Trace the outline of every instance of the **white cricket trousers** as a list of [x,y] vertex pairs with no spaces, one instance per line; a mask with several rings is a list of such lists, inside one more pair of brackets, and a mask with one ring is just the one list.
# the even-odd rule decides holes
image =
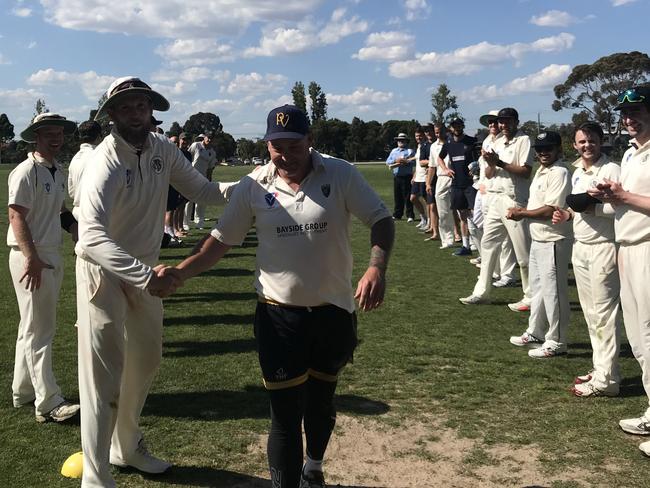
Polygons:
[[135,451],[142,436],[139,426],[140,415],[154,377],[159,367],[162,353],[162,327],[163,311],[161,299],[150,295],[147,291],[130,286],[103,270],[100,266],[78,258],[76,267],[78,327],[79,385],[81,412],[81,436],[83,455],[83,471],[82,488],[116,486],[110,474],[109,457],[125,460]]
[[39,289],[32,292],[25,289],[25,281],[18,283],[25,270],[26,259],[20,250],[12,248],[9,255],[9,266],[18,304],[20,317],[16,343],[14,373],[12,385],[13,403],[15,407],[34,402],[36,415],[45,415],[64,401],[54,376],[52,366],[52,345],[56,329],[56,308],[63,275],[63,263],[58,249],[49,249],[37,248],[37,252],[41,260],[53,266],[55,269],[43,269],[41,275],[41,284]]
[[453,212],[451,209],[451,178],[447,176],[437,176],[435,192],[435,200],[438,211],[439,219],[439,234],[442,246],[454,246],[454,221]]
[[603,389],[620,382],[620,373],[618,360],[620,344],[621,314],[620,303],[620,282],[618,273],[616,244],[612,242],[586,244],[576,241],[573,246],[572,261],[580,303],[587,325],[593,352],[593,369],[591,382],[597,387]]
[[[509,237],[507,234],[498,251],[500,260],[496,261],[494,272],[499,275],[501,279],[506,279],[511,281],[515,280],[515,275],[516,261],[512,244]],[[484,216],[488,215],[491,201],[495,194],[487,192],[487,193],[481,195],[480,201],[482,209],[482,226],[484,223]],[[481,240],[482,242],[483,232],[481,232]]]
[[468,226],[468,231],[473,245],[480,256],[481,252],[481,241],[483,233],[483,206],[482,202],[483,196],[479,191],[476,192],[474,206],[470,215],[467,220]]
[[484,217],[483,236],[481,243],[481,269],[479,277],[472,294],[481,297],[488,297],[491,290],[493,275],[502,246],[509,236],[519,266],[523,292],[523,301],[529,303],[531,299],[528,277],[530,238],[527,219],[519,221],[510,220],[505,217],[508,208],[518,206],[514,200],[503,194],[493,194],[490,199],[488,214]]
[[566,238],[557,241],[545,242],[532,240],[531,244],[529,265],[530,281],[530,288],[532,296],[529,324],[527,332],[538,338],[545,338],[544,346],[556,348],[566,346],[566,337],[569,321],[570,309],[568,295],[568,266],[571,255],[572,241]]
[[[650,288],[648,284],[650,280],[650,240],[632,245],[620,245],[618,256],[619,273],[621,282],[621,303],[623,311],[624,323],[627,337],[633,353],[641,368],[643,386],[650,403]],[[650,417],[650,405],[645,414]]]
[[[192,202],[188,201],[185,206],[185,213],[184,217],[183,224],[189,226],[191,216],[193,211],[195,210],[194,220],[197,222],[200,221],[204,221],[205,217],[206,206]],[[197,171],[205,177],[207,177],[208,168],[202,164],[192,165]]]

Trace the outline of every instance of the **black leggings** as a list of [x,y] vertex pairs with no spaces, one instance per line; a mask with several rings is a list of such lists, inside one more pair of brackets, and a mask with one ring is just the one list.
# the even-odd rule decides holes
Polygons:
[[333,398],[336,386],[336,382],[328,382],[309,377],[306,383],[286,389],[270,390],[271,414],[272,421],[267,450],[273,488],[298,488],[303,462],[302,426],[303,418],[308,457],[316,460],[322,460],[332,431],[335,425],[336,413],[333,404]]

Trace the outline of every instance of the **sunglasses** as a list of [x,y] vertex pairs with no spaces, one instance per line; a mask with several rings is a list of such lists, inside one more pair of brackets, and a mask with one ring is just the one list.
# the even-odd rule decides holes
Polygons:
[[634,89],[628,89],[622,93],[618,96],[617,101],[620,104],[626,101],[629,103],[638,103],[644,101],[646,97],[638,92]]

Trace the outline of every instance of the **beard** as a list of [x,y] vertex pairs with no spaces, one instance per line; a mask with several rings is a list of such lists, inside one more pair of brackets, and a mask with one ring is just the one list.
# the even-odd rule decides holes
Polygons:
[[143,126],[139,128],[134,128],[127,125],[120,124],[114,122],[117,132],[129,143],[136,146],[142,146],[148,137],[149,131],[147,127]]

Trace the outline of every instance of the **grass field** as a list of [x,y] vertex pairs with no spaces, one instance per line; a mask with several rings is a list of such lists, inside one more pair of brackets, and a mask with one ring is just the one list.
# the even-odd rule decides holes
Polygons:
[[[396,243],[389,270],[386,302],[379,311],[359,314],[360,343],[354,362],[342,374],[337,400],[341,414],[373,420],[393,429],[428,419],[453,430],[459,438],[474,439],[479,447],[464,455],[458,469],[470,473],[478,467],[495,462],[489,455],[490,446],[507,445],[516,450],[538,449],[545,477],[543,487],[601,486],[650,487],[649,463],[636,448],[640,440],[624,434],[616,425],[620,418],[640,415],[647,406],[637,363],[625,343],[622,353],[623,384],[620,398],[578,399],[567,393],[575,375],[590,370],[591,352],[585,324],[578,306],[574,285],[571,289],[572,312],[568,356],[544,361],[529,359],[526,352],[510,345],[507,337],[525,330],[527,315],[510,312],[504,305],[519,298],[519,289],[496,290],[493,305],[470,307],[461,305],[456,298],[470,293],[478,271],[463,258],[451,257],[402,221],[397,223]],[[233,249],[216,268],[191,281],[165,303],[163,363],[143,411],[142,425],[153,452],[177,465],[164,477],[147,479],[134,472],[116,471],[117,486],[231,486],[239,482],[258,481],[266,459],[249,454],[249,447],[269,426],[267,399],[260,380],[252,330],[255,295],[252,285],[255,243],[253,235],[243,247]],[[0,307],[3,331],[0,340],[0,487],[74,487],[80,482],[63,478],[58,471],[67,456],[80,449],[79,425],[36,424],[32,408],[14,409],[11,404],[11,382],[18,311],[7,265],[8,248],[0,247],[2,265]],[[54,370],[65,395],[78,399],[75,318],[74,260],[69,239],[63,250],[67,262],[58,311],[58,330],[54,346]],[[368,231],[356,221],[352,230],[355,261],[354,281],[359,279],[368,259]],[[392,180],[383,166],[365,166],[360,170],[392,208]],[[161,260],[174,264],[183,258],[202,233],[192,231],[187,248],[162,250]],[[224,182],[240,177],[247,168],[217,168],[217,177]],[[6,201],[8,167],[0,166],[0,200]],[[581,480],[567,481],[561,476],[578,467],[585,473]],[[5,233],[8,219],[4,211],[0,216],[0,229]],[[506,484],[476,476],[476,483]],[[329,452],[331,459],[343,453]]]

